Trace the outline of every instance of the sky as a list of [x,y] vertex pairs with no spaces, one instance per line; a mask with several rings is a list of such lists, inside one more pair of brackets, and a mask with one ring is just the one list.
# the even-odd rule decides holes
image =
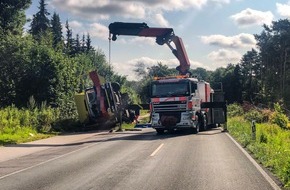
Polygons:
[[[271,25],[272,21],[277,21],[280,19],[290,18],[290,0],[177,0],[46,0],[47,8],[51,15],[55,12],[59,14],[64,29],[64,25],[67,19],[75,37],[76,33],[81,36],[89,33],[94,47],[102,51],[106,56],[109,64],[113,67],[115,72],[121,75],[127,76],[127,80],[138,80],[138,76],[133,72],[139,62],[144,63],[148,68],[160,62],[170,68],[174,68],[180,64],[166,45],[162,46],[156,44],[154,38],[129,36],[121,36],[109,46],[109,32],[108,27],[110,23],[117,22],[128,22],[147,23],[149,27],[165,27],[173,28],[175,35],[181,37],[184,44],[193,69],[200,67],[210,70],[214,70],[219,67],[225,67],[230,63],[237,64],[245,53],[256,47],[256,41],[253,34],[260,34],[263,29],[262,24]],[[30,18],[38,11],[39,0],[32,0],[32,5],[26,12],[27,17]]]

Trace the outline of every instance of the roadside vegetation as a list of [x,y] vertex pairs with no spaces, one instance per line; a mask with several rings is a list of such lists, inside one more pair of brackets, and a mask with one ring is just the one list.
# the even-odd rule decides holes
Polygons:
[[39,108],[36,107],[31,109],[18,109],[13,105],[0,110],[0,145],[22,143],[40,139],[50,137],[55,134],[51,132],[52,125],[58,120],[60,113],[58,109],[53,109],[44,105]]
[[[229,133],[259,161],[264,166],[277,176],[285,186],[285,187],[290,189],[290,123],[288,117],[284,113],[280,105],[275,103],[274,110],[262,109],[247,104],[243,106],[237,104],[233,104],[228,106],[228,113],[229,117],[228,126]],[[256,125],[256,136],[253,136],[252,131],[252,121],[255,121]]]
[[140,115],[138,119],[138,123],[135,122],[137,121],[135,121],[131,123],[126,123],[122,124],[122,129],[129,130],[131,130],[135,128],[136,124],[147,124],[149,120],[150,116],[149,110],[140,110]]

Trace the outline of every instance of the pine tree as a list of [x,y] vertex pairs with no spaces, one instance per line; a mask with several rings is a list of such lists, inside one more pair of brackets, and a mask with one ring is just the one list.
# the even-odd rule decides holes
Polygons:
[[83,33],[81,44],[81,51],[84,52],[85,52],[85,47],[86,43],[85,36]]
[[22,34],[23,27],[26,21],[25,13],[24,10],[28,8],[31,3],[31,0],[11,1],[6,0],[5,2],[1,1],[0,4],[0,31],[6,34],[10,32],[13,34]]
[[72,36],[72,30],[71,30],[67,19],[65,26],[66,30],[66,41],[65,39],[66,46],[65,44],[67,54],[70,54],[72,50],[73,41]]
[[75,46],[75,53],[80,53],[81,51],[81,47],[80,43],[79,34],[76,35]]
[[62,26],[61,24],[59,15],[54,12],[54,13],[51,20],[51,29],[53,36],[53,47],[56,48],[58,44],[60,44],[62,41]]
[[91,45],[91,39],[89,34],[88,33],[86,40],[86,51],[88,52],[93,49]]
[[33,16],[33,20],[32,18],[30,33],[37,39],[39,39],[43,33],[44,34],[50,27],[50,21],[48,17],[50,14],[47,10],[46,8],[47,4],[46,5],[45,0],[40,0],[39,3],[40,4],[38,8],[39,8],[39,11],[34,15]]

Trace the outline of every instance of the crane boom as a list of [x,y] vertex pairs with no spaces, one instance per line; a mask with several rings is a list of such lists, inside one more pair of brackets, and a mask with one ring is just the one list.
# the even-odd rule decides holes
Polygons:
[[[171,28],[151,28],[145,23],[132,23],[114,22],[109,25],[110,36],[110,38],[112,34],[112,39],[114,42],[117,38],[117,35],[139,36],[142,37],[156,37],[156,42],[158,45],[162,45],[166,44],[170,48],[172,52],[178,60],[180,64],[176,69],[178,70],[180,74],[184,75],[189,73],[190,63],[183,43],[181,38],[175,35],[173,29]],[[175,48],[171,45],[171,41],[175,44]]]

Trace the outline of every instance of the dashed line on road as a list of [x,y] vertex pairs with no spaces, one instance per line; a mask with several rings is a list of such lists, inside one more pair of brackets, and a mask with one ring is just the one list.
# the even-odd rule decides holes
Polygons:
[[262,168],[243,148],[227,133],[226,134],[234,143],[245,155],[257,169],[262,175],[270,184],[274,190],[281,190],[281,189],[273,180]]
[[163,147],[164,143],[162,143],[150,156],[152,157],[156,155],[159,150]]

